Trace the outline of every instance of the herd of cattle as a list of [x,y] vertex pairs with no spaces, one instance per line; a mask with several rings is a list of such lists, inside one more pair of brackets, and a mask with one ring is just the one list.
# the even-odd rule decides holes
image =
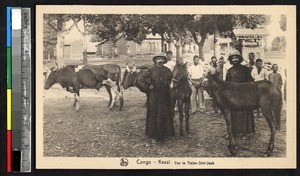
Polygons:
[[[80,89],[99,89],[104,86],[109,94],[109,108],[111,109],[114,105],[117,98],[119,98],[120,103],[119,110],[122,110],[123,104],[123,89],[127,89],[134,86],[138,88],[141,92],[147,93],[138,83],[138,78],[149,66],[146,65],[138,67],[134,66],[129,67],[128,62],[122,77],[121,74],[121,67],[115,64],[93,65],[78,66],[72,65],[67,65],[60,68],[56,63],[51,67],[44,66],[44,89],[47,90],[56,83],[58,83],[67,91],[74,93],[75,97],[74,104],[75,111],[78,111],[80,106]],[[215,99],[218,105],[222,111],[226,121],[228,134],[229,134],[229,144],[228,148],[231,154],[235,155],[237,151],[235,142],[233,138],[231,126],[231,110],[254,110],[260,107],[270,127],[271,135],[267,150],[265,154],[270,156],[274,148],[275,131],[280,129],[280,117],[282,102],[281,95],[281,91],[268,81],[260,81],[240,84],[221,81],[211,76],[207,76],[208,80],[208,87],[210,96]]]

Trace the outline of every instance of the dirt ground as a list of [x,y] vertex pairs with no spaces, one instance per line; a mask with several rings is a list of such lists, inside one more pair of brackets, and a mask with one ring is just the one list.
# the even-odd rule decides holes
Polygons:
[[[124,97],[125,103],[122,111],[118,111],[118,103],[113,110],[108,110],[108,94],[104,88],[98,92],[95,90],[81,90],[80,108],[78,112],[75,112],[72,105],[74,100],[73,95],[65,91],[58,85],[55,85],[44,93],[44,112],[43,121],[44,129],[43,133],[44,139],[44,156],[51,157],[230,157],[227,148],[228,142],[225,138],[227,133],[225,121],[223,115],[195,113],[190,116],[190,120],[191,138],[186,137],[180,138],[178,134],[179,132],[179,126],[178,115],[176,115],[176,136],[167,140],[163,143],[151,143],[149,139],[144,135],[145,129],[146,105],[145,107],[146,96],[135,88],[130,88],[124,92]],[[267,147],[270,135],[270,131],[268,125],[263,117],[255,117],[256,131],[255,135],[247,140],[237,140],[238,144],[240,148],[238,157],[262,157]],[[286,157],[286,104],[284,103],[282,114],[282,130],[276,134],[275,147],[272,157]],[[207,99],[206,103],[208,108],[210,108],[211,100]]]

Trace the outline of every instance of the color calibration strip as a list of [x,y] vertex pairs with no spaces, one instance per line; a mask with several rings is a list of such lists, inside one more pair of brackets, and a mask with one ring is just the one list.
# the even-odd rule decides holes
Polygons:
[[11,128],[12,128],[11,124],[12,116],[12,107],[11,109],[12,104],[11,83],[11,62],[12,58],[11,49],[11,39],[12,41],[11,34],[11,21],[12,23],[11,16],[12,16],[11,13],[12,8],[8,6],[7,11],[7,153],[6,151],[7,157],[7,172],[12,172],[12,133]]
[[31,59],[30,55],[31,45],[30,20],[30,9],[26,8],[8,7],[7,10],[7,172],[31,172],[31,78]]

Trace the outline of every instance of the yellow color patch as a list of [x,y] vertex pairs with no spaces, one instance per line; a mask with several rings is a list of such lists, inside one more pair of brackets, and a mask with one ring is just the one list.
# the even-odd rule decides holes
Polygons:
[[7,89],[7,130],[11,130],[12,124],[11,125],[12,117],[12,98],[11,89]]

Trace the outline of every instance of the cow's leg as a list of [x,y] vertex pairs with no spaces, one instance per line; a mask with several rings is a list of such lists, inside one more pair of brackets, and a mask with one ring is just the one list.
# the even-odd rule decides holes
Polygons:
[[275,119],[273,118],[274,116],[272,115],[272,111],[268,109],[264,109],[266,108],[262,109],[265,117],[270,128],[271,132],[270,140],[268,146],[268,147],[265,153],[265,156],[271,156],[271,154],[273,151],[274,147],[275,133],[276,133],[275,126]]
[[75,97],[75,101],[74,102],[75,106],[74,107],[75,111],[78,111],[80,106],[80,92],[79,94],[80,88],[79,90],[79,85],[78,81],[75,81],[73,84],[74,93]]
[[172,110],[171,108],[172,112],[171,110],[172,114],[172,115],[174,126],[176,126],[175,119],[175,107],[176,99],[175,98],[171,98],[171,104],[172,108],[171,106]]
[[179,99],[178,102],[179,115],[180,127],[180,136],[183,136],[183,123],[182,125],[183,121],[183,101]]
[[115,93],[114,89],[111,93],[112,97],[110,107],[109,105],[109,109],[112,109],[115,103],[115,101],[118,95],[116,91]]
[[79,97],[76,93],[74,94],[75,98],[75,103],[74,101],[75,106],[74,107],[75,111],[78,111],[80,106],[80,98]]
[[189,125],[189,114],[190,104],[190,100],[187,100],[185,103],[185,113],[186,125],[185,123],[186,127],[185,125],[186,134],[187,132],[189,139],[191,136]]
[[124,104],[123,93],[123,87],[119,85],[118,86],[120,91],[119,92],[119,99],[120,103],[119,110],[121,111]]
[[109,101],[108,105],[110,108],[110,106],[112,102],[112,98],[111,87],[107,85],[105,85],[106,88],[109,95]]
[[231,155],[235,156],[237,154],[237,150],[238,148],[236,147],[232,131],[232,126],[231,115],[231,111],[227,109],[224,109],[223,112],[226,122],[228,134],[229,136],[229,143],[228,148],[230,152]]

